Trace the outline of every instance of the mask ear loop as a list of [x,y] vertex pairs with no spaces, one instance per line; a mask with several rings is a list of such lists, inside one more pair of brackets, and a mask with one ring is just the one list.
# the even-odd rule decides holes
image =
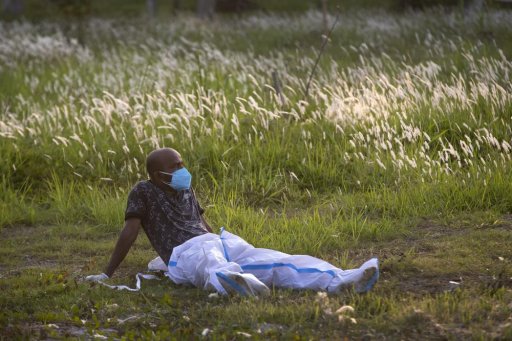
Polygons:
[[167,185],[172,188],[172,186],[170,184],[172,181],[173,174],[171,173],[166,172],[162,171],[158,171],[158,172],[163,174],[166,175],[170,176],[170,180],[167,182],[166,182],[162,180],[159,180],[163,183]]
[[166,172],[162,171],[158,171],[159,173],[170,176],[171,178],[169,182],[172,181],[173,174],[171,173]]

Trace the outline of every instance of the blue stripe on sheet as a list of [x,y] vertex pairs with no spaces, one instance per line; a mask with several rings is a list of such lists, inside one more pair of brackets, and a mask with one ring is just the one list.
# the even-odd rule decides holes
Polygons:
[[242,270],[267,270],[278,267],[288,267],[300,273],[327,273],[333,277],[337,276],[333,270],[322,270],[315,268],[300,268],[290,263],[271,263],[269,264],[252,264],[241,266]]
[[225,230],[224,227],[221,227],[220,236],[221,242],[223,247],[224,255],[227,261],[229,262],[231,261],[227,252],[227,250],[224,242],[225,238],[222,237],[222,234],[224,231]]
[[233,288],[236,292],[242,296],[247,296],[248,294],[244,288],[233,280],[224,274],[220,272],[217,272],[216,274],[218,278],[222,280],[227,284]]

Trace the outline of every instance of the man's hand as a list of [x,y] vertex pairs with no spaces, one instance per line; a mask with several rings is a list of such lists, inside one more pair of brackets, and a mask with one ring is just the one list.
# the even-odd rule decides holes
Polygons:
[[99,282],[105,280],[109,278],[109,276],[104,273],[97,275],[90,275],[85,278],[86,281]]

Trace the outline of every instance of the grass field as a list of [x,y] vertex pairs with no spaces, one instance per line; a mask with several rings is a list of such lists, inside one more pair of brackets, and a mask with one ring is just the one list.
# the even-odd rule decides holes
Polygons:
[[[205,22],[185,15],[148,23],[141,19],[90,19],[81,26],[54,22],[26,23],[0,23],[0,299],[0,339],[27,338],[153,338],[272,339],[500,339],[512,339],[512,40],[512,11],[492,10],[474,14],[438,10],[393,14],[374,10],[343,12],[320,61],[307,96],[303,93],[322,41],[323,17],[317,12],[289,15],[254,14]],[[217,230],[222,226],[258,246],[323,258],[343,268],[355,267],[374,255],[380,259],[381,277],[372,293],[332,295],[274,289],[270,298],[209,297],[209,292],[173,285],[167,280],[144,282],[139,293],[118,292],[84,282],[83,277],[103,271],[122,226],[127,193],[138,180],[146,179],[144,164],[147,152],[164,145],[181,151],[208,221]],[[156,255],[143,233],[110,282],[133,284],[134,277]],[[354,312],[341,318],[334,312],[343,305],[353,306]]]

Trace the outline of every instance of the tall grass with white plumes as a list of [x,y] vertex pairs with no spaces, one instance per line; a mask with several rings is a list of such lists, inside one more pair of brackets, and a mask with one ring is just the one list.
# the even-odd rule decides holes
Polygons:
[[[317,47],[321,42],[322,14],[314,12],[293,16],[257,15],[204,23],[188,17],[177,18],[174,22],[132,23],[94,19],[88,22],[84,46],[65,34],[57,24],[2,23],[0,39],[0,141],[2,184],[4,192],[2,213],[17,211],[8,199],[14,195],[34,210],[50,206],[58,217],[72,216],[112,225],[120,223],[126,192],[136,181],[146,178],[144,160],[150,150],[165,146],[178,148],[194,176],[194,185],[212,207],[212,218],[223,224],[229,207],[252,210],[310,205],[324,207],[327,203],[347,221],[354,221],[350,239],[358,240],[367,215],[388,218],[415,216],[466,209],[512,210],[511,184],[512,120],[512,47],[505,42],[510,33],[511,12],[489,11],[481,18],[437,11],[397,15],[381,12],[343,13],[317,71],[307,98],[302,94],[307,76],[313,65]],[[271,79],[274,69],[283,85],[282,93],[276,93]],[[24,221],[15,213],[1,219],[2,225]],[[479,33],[496,32],[493,39]],[[115,213],[99,205],[104,201]]]

